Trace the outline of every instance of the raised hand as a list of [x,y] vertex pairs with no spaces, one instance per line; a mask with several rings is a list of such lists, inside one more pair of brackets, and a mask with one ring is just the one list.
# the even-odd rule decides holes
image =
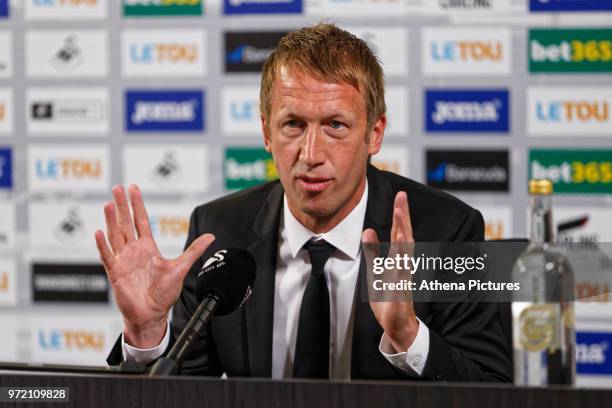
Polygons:
[[[370,302],[370,305],[377,320],[383,329],[395,351],[396,352],[405,352],[410,346],[414,340],[418,332],[419,324],[415,314],[412,301],[395,301],[391,302]],[[406,192],[398,192],[394,200],[393,219],[390,241],[395,244],[401,244],[394,247],[398,248],[407,249],[411,247],[414,242],[407,197]],[[362,242],[375,244],[379,242],[376,233],[373,229],[366,229],[362,234]]]
[[129,185],[128,192],[133,213],[132,217],[125,191],[123,186],[114,186],[112,190],[114,201],[110,201],[104,206],[108,243],[104,231],[98,230],[95,233],[96,244],[103,264],[115,295],[116,302],[124,320],[124,335],[127,343],[137,348],[150,348],[158,345],[164,337],[170,308],[178,298],[186,275],[193,264],[203,253],[214,240],[213,234],[205,234],[196,239],[183,254],[174,259],[167,259],[162,256],[153,237],[140,190],[136,185]]

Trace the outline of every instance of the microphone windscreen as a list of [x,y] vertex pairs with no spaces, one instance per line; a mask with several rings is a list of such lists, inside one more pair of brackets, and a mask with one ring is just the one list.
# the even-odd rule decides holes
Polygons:
[[248,251],[238,248],[223,249],[218,251],[204,263],[202,270],[199,272],[196,287],[196,296],[200,302],[209,294],[213,294],[218,296],[219,300],[215,315],[220,316],[230,313],[242,305],[246,300],[250,294],[256,275],[256,264],[254,259]]

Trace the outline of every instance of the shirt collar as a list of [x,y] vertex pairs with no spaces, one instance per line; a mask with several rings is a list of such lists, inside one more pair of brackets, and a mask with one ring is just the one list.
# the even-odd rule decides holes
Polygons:
[[361,235],[364,222],[367,204],[368,192],[368,184],[366,180],[365,189],[359,202],[351,212],[337,225],[328,232],[321,234],[317,234],[311,231],[299,222],[293,215],[288,207],[286,195],[283,198],[283,218],[287,239],[292,256],[295,258],[300,250],[308,240],[314,237],[324,239],[352,259],[356,259],[359,253],[361,242]]

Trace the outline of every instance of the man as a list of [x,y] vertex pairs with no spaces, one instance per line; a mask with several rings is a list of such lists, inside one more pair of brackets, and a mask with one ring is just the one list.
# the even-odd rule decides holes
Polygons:
[[[113,187],[114,201],[105,206],[109,244],[100,230],[96,232],[97,245],[124,319],[124,331],[107,360],[114,365],[125,359],[150,363],[168,350],[198,305],[194,292],[196,277],[205,259],[221,248],[245,247],[257,261],[257,276],[249,302],[229,316],[214,318],[182,364],[181,373],[230,376],[398,379],[418,379],[444,381],[510,381],[511,375],[510,355],[504,341],[494,304],[460,303],[367,302],[355,292],[364,274],[360,241],[401,243],[443,241],[483,241],[483,221],[480,213],[453,197],[394,174],[380,171],[369,165],[369,157],[380,150],[386,124],[383,71],[365,42],[331,24],[322,24],[285,35],[264,66],[260,94],[262,130],[266,150],[272,154],[280,180],[230,195],[194,209],[185,253],[175,260],[164,259],[154,243],[139,190],[133,185],[128,190],[134,214],[132,219],[123,187]],[[169,310],[174,303],[172,329],[168,324]]]

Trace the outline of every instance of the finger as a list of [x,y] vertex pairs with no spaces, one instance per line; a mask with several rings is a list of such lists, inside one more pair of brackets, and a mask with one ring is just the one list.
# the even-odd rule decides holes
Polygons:
[[201,257],[204,252],[215,239],[215,236],[212,234],[204,234],[199,237],[191,243],[191,244],[176,260],[180,265],[179,269],[185,276],[189,270],[196,261]]
[[132,184],[128,188],[128,192],[131,204],[133,211],[135,227],[139,237],[147,236],[148,237],[152,237],[152,232],[151,230],[147,212],[143,201],[141,192],[137,185]]
[[105,204],[104,209],[105,218],[108,237],[112,250],[116,254],[122,250],[125,245],[125,241],[123,236],[121,233],[120,228],[117,222],[115,203],[111,201]]
[[401,208],[400,195],[403,192],[398,192],[395,197],[394,199],[392,227],[390,239],[391,242],[396,242],[398,227],[399,229],[399,224],[400,220],[398,219],[397,214],[396,215],[397,210]]
[[405,215],[404,222],[405,226],[404,228],[404,232],[406,236],[406,241],[410,243],[414,241],[413,232],[410,214],[410,209],[408,200],[406,192],[401,192],[402,196],[401,201],[401,206]]
[[362,234],[362,242],[365,243],[378,243],[378,240],[376,232],[372,229],[370,228],[365,230],[364,230]]
[[117,219],[120,231],[126,243],[127,242],[131,242],[135,240],[134,231],[134,227],[125,191],[122,185],[115,185],[112,190],[117,212]]
[[99,230],[95,230],[95,239],[97,248],[102,262],[108,274],[113,267],[115,263],[115,259],[113,254],[111,250],[108,246],[104,233]]

